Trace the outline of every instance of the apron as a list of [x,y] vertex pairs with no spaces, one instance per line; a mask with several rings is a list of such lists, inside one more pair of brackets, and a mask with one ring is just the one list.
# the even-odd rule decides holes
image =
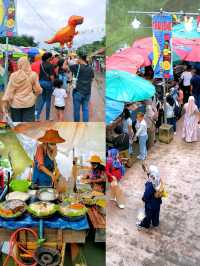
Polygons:
[[[52,187],[52,181],[51,177],[46,174],[38,169],[38,163],[35,159],[34,161],[34,165],[32,181],[34,185],[35,184],[42,187],[44,186],[47,187]],[[53,172],[54,170],[54,161],[49,158],[47,154],[44,157],[44,165],[49,171]]]

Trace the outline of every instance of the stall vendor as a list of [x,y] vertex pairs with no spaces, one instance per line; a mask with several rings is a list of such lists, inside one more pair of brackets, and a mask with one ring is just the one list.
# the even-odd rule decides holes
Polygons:
[[56,144],[65,142],[65,140],[59,136],[59,134],[57,130],[55,130],[51,129],[46,131],[43,137],[39,138],[38,141],[43,143],[38,145],[34,159],[34,166],[32,180],[33,185],[35,185],[41,187],[51,187],[56,183],[57,179],[57,177],[61,174],[57,173],[55,173],[57,170],[56,163],[55,159],[57,154],[57,148]]
[[93,190],[94,190],[105,193],[106,183],[106,177],[105,170],[105,166],[102,165],[102,161],[100,157],[96,155],[93,155],[88,162],[92,163],[91,164],[91,170],[89,174],[87,176],[87,183],[91,184]]

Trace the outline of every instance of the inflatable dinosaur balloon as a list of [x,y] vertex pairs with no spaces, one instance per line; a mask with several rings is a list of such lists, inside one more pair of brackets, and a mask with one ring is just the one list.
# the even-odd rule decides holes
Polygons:
[[62,28],[57,32],[53,38],[46,42],[46,43],[51,44],[56,43],[60,43],[61,48],[64,48],[65,44],[66,44],[69,49],[70,47],[71,49],[74,37],[74,36],[78,35],[78,31],[76,31],[76,26],[82,24],[84,20],[84,18],[80,16],[71,16],[68,21],[68,25],[66,27]]

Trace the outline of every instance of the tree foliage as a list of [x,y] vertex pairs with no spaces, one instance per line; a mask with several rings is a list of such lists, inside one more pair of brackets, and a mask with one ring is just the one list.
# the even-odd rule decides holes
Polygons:
[[[22,36],[18,36],[10,38],[9,39],[9,44],[15,45],[18,46],[31,47],[35,47],[39,44],[35,42],[34,37],[26,35],[20,35]],[[2,37],[1,39],[0,37],[0,43],[1,43],[5,44],[6,42],[6,37]]]
[[90,44],[86,44],[82,46],[77,49],[77,52],[83,52],[89,55],[94,52],[101,48],[105,47],[106,43],[105,37],[100,41],[96,41]]

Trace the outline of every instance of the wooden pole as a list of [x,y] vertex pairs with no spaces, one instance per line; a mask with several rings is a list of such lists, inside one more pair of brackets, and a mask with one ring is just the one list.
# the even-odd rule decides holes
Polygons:
[[10,38],[6,37],[6,43],[5,58],[5,68],[4,83],[4,89],[5,91],[8,81],[8,49],[9,39]]

